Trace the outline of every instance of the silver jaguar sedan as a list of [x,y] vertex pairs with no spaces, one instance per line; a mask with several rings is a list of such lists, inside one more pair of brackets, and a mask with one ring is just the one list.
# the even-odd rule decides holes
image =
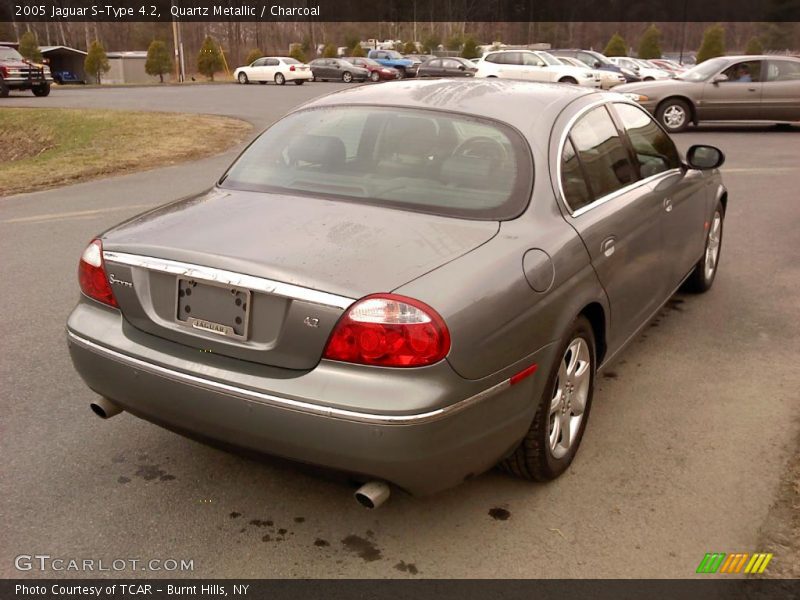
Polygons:
[[208,192],[157,208],[110,229],[89,243],[79,262],[80,301],[67,322],[67,339],[74,366],[97,397],[90,405],[103,418],[125,411],[182,433],[347,472],[366,484],[355,495],[364,506],[376,507],[387,498],[391,484],[415,494],[431,493],[455,485],[498,464],[515,475],[534,480],[554,479],[570,466],[586,429],[596,373],[626,345],[681,285],[702,293],[710,288],[717,272],[727,198],[718,170],[724,155],[711,146],[693,146],[683,159],[668,135],[641,106],[621,95],[562,85],[483,79],[458,81],[421,80],[355,88],[319,98],[293,111],[258,137]]

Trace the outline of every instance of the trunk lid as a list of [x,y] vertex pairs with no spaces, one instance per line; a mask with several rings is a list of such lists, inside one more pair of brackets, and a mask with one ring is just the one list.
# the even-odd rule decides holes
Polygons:
[[108,277],[126,320],[135,327],[161,337],[218,354],[293,369],[311,369],[318,363],[332,328],[346,307],[354,300],[371,293],[388,292],[464,254],[492,238],[498,232],[498,222],[455,219],[346,202],[287,195],[221,190],[212,190],[206,194],[173,203],[132,219],[103,234]]

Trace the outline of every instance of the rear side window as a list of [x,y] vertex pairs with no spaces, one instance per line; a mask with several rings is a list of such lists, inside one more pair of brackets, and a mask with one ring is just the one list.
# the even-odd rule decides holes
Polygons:
[[[580,161],[591,197],[595,200],[612,193],[634,182],[636,178],[627,150],[605,106],[600,106],[588,112],[580,118],[569,133],[569,138]],[[579,208],[570,204],[570,198],[565,198],[573,211]],[[562,164],[562,185],[564,185],[563,176],[564,169]]]
[[800,62],[781,60],[771,60],[769,63],[766,81],[770,82],[779,81],[800,81]]
[[646,178],[679,167],[680,161],[678,151],[670,138],[657,124],[647,112],[640,108],[629,104],[617,103],[613,105],[630,140],[637,158],[639,170],[642,178]]
[[449,216],[490,220],[506,220],[518,216],[527,205],[533,185],[532,159],[527,142],[512,128],[493,121],[436,111],[366,106],[339,106],[298,111],[281,120],[261,135],[239,158],[220,182],[220,186],[232,189],[317,196]]
[[561,179],[563,192],[566,200],[570,208],[575,211],[591,203],[592,199],[588,186],[587,186],[582,167],[572,144],[571,140],[567,139],[562,152],[561,161]]

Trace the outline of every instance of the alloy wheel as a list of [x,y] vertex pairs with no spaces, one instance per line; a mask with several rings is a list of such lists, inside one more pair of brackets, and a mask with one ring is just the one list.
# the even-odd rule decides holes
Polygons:
[[663,115],[664,124],[670,129],[676,129],[682,127],[686,121],[687,115],[683,107],[675,104],[672,104],[665,109]]
[[716,211],[710,228],[707,240],[706,247],[704,265],[704,273],[706,280],[711,279],[716,268],[721,242],[721,233],[722,217],[719,211]]
[[585,339],[579,337],[572,340],[566,350],[560,364],[550,405],[549,424],[549,447],[553,458],[560,458],[567,454],[578,436],[590,390],[592,367],[589,347]]

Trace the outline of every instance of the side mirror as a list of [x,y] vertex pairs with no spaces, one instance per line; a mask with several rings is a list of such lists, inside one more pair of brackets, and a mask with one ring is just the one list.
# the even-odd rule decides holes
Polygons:
[[718,74],[712,79],[712,83],[716,85],[720,83],[721,82],[728,81],[728,76],[724,74]]
[[595,60],[597,61],[594,61],[594,67],[595,69],[599,69],[602,66],[600,62],[600,61]]
[[460,65],[459,68],[459,70],[463,71],[467,68],[464,65]]
[[687,152],[687,163],[692,168],[700,170],[709,170],[719,168],[725,162],[725,157],[722,151],[715,147],[704,145],[692,145]]

